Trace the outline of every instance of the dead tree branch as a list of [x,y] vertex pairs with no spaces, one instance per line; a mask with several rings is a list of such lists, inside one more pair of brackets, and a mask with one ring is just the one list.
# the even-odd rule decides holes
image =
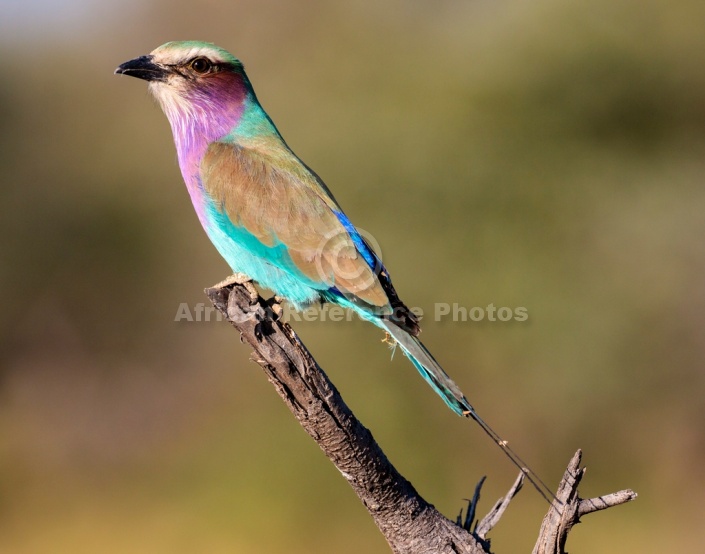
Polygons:
[[556,497],[562,505],[559,510],[549,510],[542,523],[538,540],[532,554],[563,554],[568,534],[574,525],[580,522],[580,517],[589,513],[634,500],[638,496],[635,492],[629,489],[587,500],[578,497],[578,486],[586,472],[586,468],[579,468],[583,452],[579,449],[571,460],[559,485]]
[[[503,500],[470,532],[479,496],[479,486],[465,525],[457,524],[446,518],[419,495],[411,484],[391,464],[368,430],[358,421],[344,402],[336,389],[288,324],[278,319],[267,301],[251,295],[246,286],[231,284],[226,286],[207,289],[206,293],[215,306],[240,333],[241,339],[254,349],[253,358],[264,370],[270,382],[301,425],[334,464],[356,493],[395,553],[416,554],[481,554],[490,552],[486,535],[496,524],[511,500],[521,487],[521,476]],[[578,499],[576,473],[570,466],[567,471],[576,487],[574,495],[566,497],[566,506],[574,506],[570,502],[577,499],[571,521],[576,521],[581,515],[627,501],[635,497],[623,498],[619,493],[587,501]],[[562,546],[572,523],[554,528],[555,518],[550,518],[553,508],[544,520],[541,537]],[[534,552],[549,553],[563,550],[539,549]],[[563,501],[564,490],[560,487],[557,496]]]

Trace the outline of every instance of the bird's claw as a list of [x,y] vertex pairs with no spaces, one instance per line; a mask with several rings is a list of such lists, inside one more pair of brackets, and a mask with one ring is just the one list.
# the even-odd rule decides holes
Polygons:
[[257,290],[254,285],[253,281],[250,280],[243,283],[242,284],[245,288],[249,294],[250,304],[255,304],[259,298],[259,294]]
[[271,298],[265,301],[269,309],[269,312],[273,320],[279,320],[283,313],[283,309],[282,304],[285,300],[281,297],[276,295]]
[[247,291],[249,295],[250,304],[255,304],[259,296],[259,294],[251,278],[243,273],[235,273],[213,286],[214,289],[220,289],[237,284],[242,285]]
[[213,288],[223,288],[230,285],[237,284],[244,284],[253,280],[250,277],[243,273],[234,273],[212,287]]

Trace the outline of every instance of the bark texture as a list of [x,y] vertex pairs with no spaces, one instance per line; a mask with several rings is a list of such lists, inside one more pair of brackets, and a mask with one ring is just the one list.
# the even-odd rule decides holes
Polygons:
[[[479,497],[479,485],[464,524],[447,519],[417,493],[413,486],[394,468],[370,433],[349,409],[334,386],[289,325],[276,317],[276,305],[262,299],[248,286],[235,282],[205,290],[216,307],[240,333],[241,339],[252,347],[254,360],[262,367],[270,382],[301,425],[315,441],[352,487],[395,553],[418,554],[478,554],[490,552],[487,534],[497,523],[511,500],[521,487],[522,474],[510,491],[474,529],[470,529]],[[585,470],[577,469],[581,457],[579,451],[571,462],[556,495],[561,504],[554,503],[543,522],[535,553],[561,553],[570,528],[582,515],[633,499],[636,495],[629,490],[587,501],[577,498],[577,486]]]

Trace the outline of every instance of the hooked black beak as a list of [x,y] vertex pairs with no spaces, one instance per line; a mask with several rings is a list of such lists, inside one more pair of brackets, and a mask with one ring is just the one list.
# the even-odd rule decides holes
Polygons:
[[153,56],[149,55],[145,55],[126,62],[122,64],[115,70],[115,74],[122,74],[149,81],[166,81],[168,72],[165,68],[153,62]]

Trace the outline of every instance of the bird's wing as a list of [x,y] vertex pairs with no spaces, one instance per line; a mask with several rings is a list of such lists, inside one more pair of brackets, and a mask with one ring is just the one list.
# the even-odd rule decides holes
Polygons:
[[322,291],[335,291],[359,307],[374,309],[380,315],[389,313],[396,296],[382,264],[349,221],[319,178],[288,150],[274,149],[274,154],[264,149],[250,148],[223,142],[215,142],[210,145],[201,163],[201,180],[204,188],[219,211],[225,215],[236,228],[244,230],[264,247],[263,252],[281,245],[285,247],[292,264],[284,264],[281,259],[274,256],[265,260],[290,273],[297,272]]

